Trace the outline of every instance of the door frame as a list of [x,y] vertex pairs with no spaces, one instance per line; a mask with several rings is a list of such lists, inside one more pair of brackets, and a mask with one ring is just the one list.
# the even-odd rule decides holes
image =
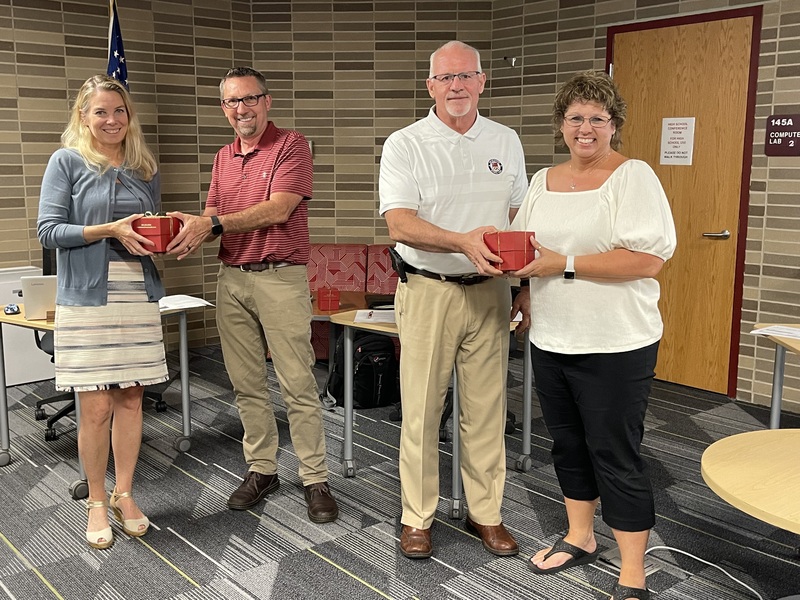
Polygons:
[[750,182],[754,149],[753,144],[755,124],[755,113],[763,6],[756,5],[736,9],[707,12],[690,15],[610,26],[607,30],[605,71],[610,74],[613,63],[614,36],[623,33],[746,17],[751,17],[753,21],[744,134],[738,230],[736,245],[735,269],[731,326],[727,396],[732,399],[736,399],[740,348],[741,323],[746,247],[748,229]]

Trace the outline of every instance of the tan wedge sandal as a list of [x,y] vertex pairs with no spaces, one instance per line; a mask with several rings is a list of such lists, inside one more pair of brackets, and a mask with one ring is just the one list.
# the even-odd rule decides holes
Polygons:
[[[113,543],[113,532],[110,526],[100,530],[91,532],[87,530],[85,535],[88,544],[92,547],[98,549],[108,549]],[[91,509],[102,508],[108,509],[109,505],[108,501],[105,499],[101,501],[87,500],[86,506],[87,518]]]
[[138,537],[146,534],[150,525],[149,519],[145,516],[139,519],[125,519],[122,511],[117,505],[119,500],[123,498],[132,498],[131,492],[118,493],[115,487],[112,493],[110,503],[111,508],[116,518],[122,525],[124,532],[131,536]]

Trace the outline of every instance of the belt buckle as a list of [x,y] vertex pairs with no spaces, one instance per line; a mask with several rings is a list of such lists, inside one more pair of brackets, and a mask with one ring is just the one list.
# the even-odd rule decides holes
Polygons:
[[247,263],[239,266],[240,270],[244,272],[261,272],[269,269],[270,263]]
[[459,279],[459,284],[467,286],[476,284],[480,283],[486,279],[485,276],[480,275],[476,274],[474,275],[462,275]]

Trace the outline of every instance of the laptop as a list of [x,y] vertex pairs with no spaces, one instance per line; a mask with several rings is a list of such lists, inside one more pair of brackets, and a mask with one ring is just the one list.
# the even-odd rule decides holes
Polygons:
[[23,298],[22,299],[24,307],[24,317],[28,320],[53,320],[55,312],[55,304],[57,284],[57,275],[37,275],[35,276],[24,276],[20,277]]

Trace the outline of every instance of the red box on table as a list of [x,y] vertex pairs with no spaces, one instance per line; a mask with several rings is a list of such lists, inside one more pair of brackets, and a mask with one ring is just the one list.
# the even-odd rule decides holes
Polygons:
[[178,218],[164,215],[147,215],[132,222],[132,229],[137,233],[147,238],[155,243],[155,247],[144,245],[145,248],[155,253],[165,253],[168,245],[181,229],[182,223]]
[[502,264],[498,263],[490,263],[501,271],[516,271],[522,268],[534,260],[535,251],[531,243],[530,239],[534,232],[522,231],[500,231],[483,233],[484,242],[491,252],[500,256],[503,260]]
[[325,287],[317,289],[317,301],[319,310],[324,311],[331,311],[339,309],[340,301],[340,290],[333,288]]

